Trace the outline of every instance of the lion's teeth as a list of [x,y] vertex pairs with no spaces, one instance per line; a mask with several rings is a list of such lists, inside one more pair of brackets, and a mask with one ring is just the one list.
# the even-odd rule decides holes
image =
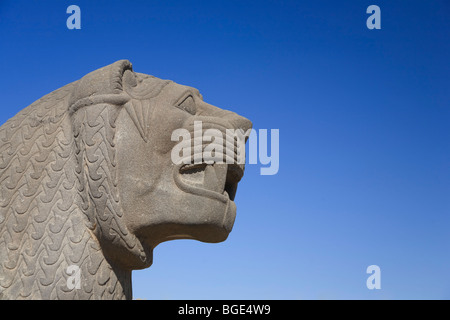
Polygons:
[[212,165],[207,165],[205,169],[204,184],[204,188],[217,192],[220,190],[221,186],[218,185],[218,181],[215,170]]
[[181,171],[183,179],[184,179],[192,183],[199,184],[203,184],[205,179],[205,169],[204,171],[205,164],[197,165],[199,164],[189,164],[184,166],[183,166],[180,171]]
[[228,165],[224,163],[225,164],[219,164],[215,163],[214,166],[215,171],[217,179],[217,183],[219,187],[218,193],[223,193],[225,186],[228,167]]
[[187,182],[192,183],[196,185],[200,185],[204,188],[218,193],[223,194],[225,190],[227,184],[227,180],[229,173],[229,169],[228,164],[223,163],[219,164],[215,163],[211,165],[207,165],[206,163],[202,163],[198,164],[188,164],[184,165],[179,169],[183,180]]

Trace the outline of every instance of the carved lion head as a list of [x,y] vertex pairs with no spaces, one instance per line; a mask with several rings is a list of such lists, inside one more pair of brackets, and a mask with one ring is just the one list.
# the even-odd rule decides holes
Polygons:
[[[0,264],[0,289],[9,297],[40,297],[56,298],[72,292],[64,287],[68,275],[60,270],[70,265],[81,265],[82,279],[90,277],[109,284],[102,290],[85,280],[83,294],[75,292],[75,297],[90,298],[114,297],[114,290],[121,290],[125,297],[130,297],[131,287],[127,274],[129,270],[151,266],[153,247],[164,241],[176,239],[194,239],[207,242],[219,242],[225,240],[232,228],[236,213],[234,199],[238,183],[244,172],[244,164],[198,162],[194,164],[174,163],[170,154],[179,141],[173,141],[172,132],[183,127],[195,137],[195,121],[202,121],[202,130],[215,129],[227,136],[227,129],[251,129],[250,121],[232,112],[223,110],[204,102],[198,90],[169,81],[134,72],[129,61],[122,60],[88,74],[81,79],[46,96],[26,108],[0,128]],[[236,144],[224,143],[224,148],[236,153]],[[104,281],[99,273],[115,274]],[[192,148],[192,158],[198,149]],[[107,272],[100,266],[106,266]]]

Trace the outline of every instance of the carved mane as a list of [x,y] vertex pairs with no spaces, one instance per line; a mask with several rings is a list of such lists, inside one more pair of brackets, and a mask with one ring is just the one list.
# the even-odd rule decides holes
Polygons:
[[[120,299],[131,298],[131,265],[148,266],[152,259],[132,234],[128,232],[122,220],[123,215],[120,209],[115,170],[114,133],[116,119],[126,101],[122,95],[121,78],[125,70],[132,70],[129,61],[119,61],[111,65],[100,69],[43,97],[24,109],[0,127],[0,299],[85,299],[100,297],[106,299]],[[71,291],[66,284],[70,275],[65,271],[72,265],[78,266],[82,275],[81,289]],[[89,275],[89,281],[83,281],[83,275]]]

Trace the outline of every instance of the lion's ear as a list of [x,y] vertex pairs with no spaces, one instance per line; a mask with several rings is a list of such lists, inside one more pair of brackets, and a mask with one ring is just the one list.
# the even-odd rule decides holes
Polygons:
[[121,60],[99,69],[86,75],[76,83],[76,86],[69,100],[69,110],[70,114],[74,114],[80,108],[101,103],[106,103],[120,106],[124,106],[126,110],[136,126],[143,139],[147,142],[147,135],[149,126],[148,122],[152,106],[152,99],[158,95],[165,86],[172,81],[164,80],[151,76],[133,72],[132,65],[128,60]]
[[132,73],[132,64],[127,60],[119,60],[117,62],[94,71],[86,75],[76,83],[76,87],[69,100],[69,109],[72,114],[82,107],[98,103],[109,103],[119,105],[123,105],[129,100],[129,96],[124,93],[122,81],[124,73],[128,70]]

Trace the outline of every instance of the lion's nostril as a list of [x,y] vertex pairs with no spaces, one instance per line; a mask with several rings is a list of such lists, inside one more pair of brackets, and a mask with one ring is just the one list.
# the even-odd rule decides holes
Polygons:
[[245,131],[243,132],[247,132],[250,129],[252,128],[252,122],[246,118],[243,118],[243,116],[241,121],[240,119],[240,124],[239,128],[243,129]]
[[232,124],[235,129],[240,129],[244,131],[244,133],[248,131],[248,130],[252,128],[252,122],[246,118],[238,115],[236,113],[232,113],[227,116],[227,120]]

